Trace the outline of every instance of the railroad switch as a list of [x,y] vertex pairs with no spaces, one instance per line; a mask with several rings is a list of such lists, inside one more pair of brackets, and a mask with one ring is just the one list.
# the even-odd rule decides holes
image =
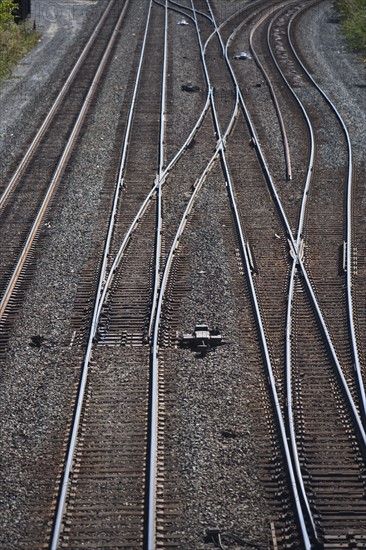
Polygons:
[[209,527],[208,529],[207,527],[206,533],[207,537],[213,537],[219,535],[221,531],[219,527]]
[[200,92],[200,87],[196,85],[193,85],[192,82],[188,82],[187,84],[181,86],[181,90],[190,93]]
[[40,349],[42,345],[45,339],[46,338],[40,335],[34,335],[36,336],[31,336],[31,339],[30,346],[36,348]]
[[206,536],[204,540],[205,543],[214,543],[215,547],[217,546],[218,538],[220,536],[221,532],[220,528],[218,527],[213,526],[206,529]]
[[218,346],[225,344],[218,328],[209,329],[208,325],[200,323],[197,323],[192,333],[184,333],[179,339],[179,346],[185,348],[189,348],[193,351],[200,352],[203,357],[208,352],[214,350]]

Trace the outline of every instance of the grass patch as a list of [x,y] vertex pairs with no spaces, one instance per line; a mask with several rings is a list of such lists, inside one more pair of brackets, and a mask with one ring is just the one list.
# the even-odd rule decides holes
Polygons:
[[12,70],[19,60],[23,57],[39,42],[40,34],[31,29],[29,22],[23,22],[17,25],[12,21],[5,21],[0,28],[0,80],[3,80],[11,75]]
[[341,24],[349,45],[351,49],[360,53],[365,61],[366,59],[366,0],[337,0],[337,7],[342,16]]

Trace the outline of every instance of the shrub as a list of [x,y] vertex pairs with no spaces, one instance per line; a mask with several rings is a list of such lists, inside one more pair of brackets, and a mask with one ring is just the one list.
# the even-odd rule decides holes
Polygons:
[[19,6],[11,0],[0,0],[0,81],[5,78],[11,75],[12,69],[21,58],[36,45],[39,39],[39,34],[31,30],[29,22],[21,22],[19,25],[15,24],[12,12]]
[[0,0],[0,24],[1,28],[2,28],[8,23],[14,20],[13,18],[12,11],[19,6],[17,5],[19,4],[14,4],[12,0]]
[[338,0],[337,5],[338,9],[343,17],[342,18],[342,26],[346,37],[351,48],[360,52],[366,55],[366,0]]

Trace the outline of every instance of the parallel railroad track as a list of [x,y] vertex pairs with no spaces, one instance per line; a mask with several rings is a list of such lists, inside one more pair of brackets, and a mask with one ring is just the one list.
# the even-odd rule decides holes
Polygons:
[[[159,350],[160,346],[172,341],[168,337],[161,334],[161,321],[164,316],[162,310],[166,288],[170,270],[174,270],[172,262],[174,252],[185,229],[187,213],[182,218],[181,226],[167,256],[167,260],[162,278],[160,291],[156,295],[156,319],[155,326],[150,319],[150,326],[154,326],[152,340],[151,387],[152,395],[150,405],[150,428],[148,432],[153,439],[149,447],[149,457],[147,474],[148,486],[148,519],[145,543],[149,549],[155,547],[157,535],[161,544],[171,545],[179,536],[174,530],[174,517],[178,515],[179,505],[174,500],[172,493],[157,481],[164,479],[164,449],[161,445],[164,440],[164,415],[162,411],[165,401],[164,356]],[[214,158],[221,156],[224,167],[226,166],[225,154],[221,148],[222,140],[220,121],[214,95],[211,99],[212,111],[219,140],[216,153],[195,186],[194,195],[199,190],[212,167]],[[255,270],[253,255],[241,236],[241,253],[245,259],[247,274],[252,291],[252,298],[258,305],[255,288],[252,282],[252,274]],[[277,400],[276,383],[274,378],[269,386],[272,393],[271,397],[277,414],[277,423],[281,424],[282,442],[286,449],[286,443],[281,409]],[[310,548],[310,539],[313,535],[308,535],[306,524],[308,520],[299,506],[297,510],[298,519],[302,524],[301,528],[305,546]],[[237,108],[233,102],[232,111],[228,110],[223,126],[230,132],[232,127],[233,117]],[[267,339],[262,322],[260,310],[256,309],[262,342],[265,351],[267,344]],[[294,480],[294,470],[288,447],[285,452],[288,461],[287,466],[290,477]],[[280,529],[281,537],[286,542],[289,537],[285,521]],[[272,372],[271,360],[267,349],[266,354],[267,367]],[[289,263],[285,271],[279,279],[288,279]],[[204,19],[206,27],[209,20],[214,21],[212,12]],[[162,495],[161,512],[157,506],[158,494]],[[206,47],[201,42],[202,61],[205,57]],[[231,196],[233,211],[237,212],[233,193]],[[241,228],[241,221],[237,216],[235,223],[237,228]],[[193,206],[194,194],[191,200],[192,206],[188,205],[187,212],[188,214]],[[192,13],[197,26],[196,14],[192,3]],[[281,372],[276,373],[277,383],[281,381]],[[285,250],[280,243],[281,256],[285,256]],[[298,503],[298,496],[296,492],[292,497]],[[209,67],[205,65],[206,75],[210,74]],[[156,191],[160,192],[159,180],[156,185]],[[210,89],[212,85],[210,79],[206,84]],[[160,172],[163,168],[163,161],[160,159]],[[200,6],[200,12],[203,13],[204,5]],[[230,177],[226,167],[225,176]],[[210,36],[207,28],[204,34]],[[296,487],[292,482],[292,491]],[[109,290],[108,297],[113,294]],[[154,288],[159,282],[159,276]],[[153,302],[153,312],[155,307]]]
[[[354,379],[354,364],[359,363],[356,339],[352,342],[353,335],[348,330],[353,325],[352,310],[348,311],[347,292],[352,276],[352,265],[348,266],[347,247],[352,247],[351,232],[347,229],[352,223],[351,212],[347,206],[347,195],[352,189],[352,148],[347,142],[347,134],[334,108],[319,93],[319,100],[309,99],[313,94],[306,85],[306,75],[301,74],[297,81],[302,81],[301,87],[296,92],[309,118],[314,145],[314,163],[307,201],[303,232],[306,247],[304,263],[311,274],[312,283],[316,289],[317,298],[335,344],[336,351],[355,400],[357,403],[357,383]],[[339,150],[344,152],[343,157],[339,155],[336,160],[332,159],[330,148],[339,142]],[[293,15],[291,13],[280,16],[283,25]],[[331,137],[332,145],[325,146],[325,136]],[[297,61],[294,57],[291,63],[293,75]],[[285,30],[278,29],[276,33],[286,35]],[[320,110],[325,115],[318,116]],[[277,61],[281,67],[281,58]],[[354,252],[350,251],[350,260]],[[361,394],[365,391],[360,387]]]
[[47,221],[47,212],[55,194],[95,92],[113,47],[124,16],[125,7],[117,2],[111,2],[95,32],[82,53],[80,58],[41,128],[32,143],[11,180],[3,191],[0,200],[1,205],[0,222],[2,226],[1,270],[0,290],[1,294],[0,311],[0,321],[2,325],[6,319],[8,303],[11,308],[11,301],[20,304],[22,298],[14,296],[14,292],[27,276],[23,268],[30,263],[37,239]]
[[[340,392],[344,391],[348,392],[347,393],[348,406],[350,407],[351,415],[353,415],[354,421],[356,425],[356,429],[360,435],[361,439],[361,456],[362,454],[362,450],[364,447],[364,433],[361,426],[360,419],[357,412],[356,408],[352,400],[351,395],[347,386],[344,380],[343,380],[339,389]],[[317,299],[313,293],[312,297],[314,306],[320,316],[321,321],[321,312],[318,304],[317,303]],[[294,462],[295,466],[296,474],[298,476],[299,484],[303,483],[302,479],[302,475],[300,471],[296,465],[296,462]],[[304,541],[304,545],[312,544],[310,541],[311,537],[314,541],[314,537],[318,541],[317,535],[314,532],[309,538],[307,543],[305,538]],[[297,83],[298,79],[294,73],[294,68],[295,64],[292,60],[291,67],[292,72],[292,76],[296,81]],[[306,514],[303,521],[304,521],[303,535],[306,537],[307,528],[305,526],[307,511]],[[353,320],[352,315],[352,310],[347,314],[352,317],[350,322],[352,327]],[[339,368],[339,363],[338,365],[338,375],[342,376],[342,372]],[[333,358],[336,362],[337,360],[334,350],[333,349]],[[348,210],[345,218],[349,219],[350,213]],[[299,250],[296,254],[301,254],[300,259],[300,263],[301,261],[302,252]],[[288,317],[287,324],[291,323],[291,317]],[[347,329],[345,332],[345,336],[348,338],[349,335]],[[361,400],[362,398],[362,381],[361,383]],[[307,284],[310,285],[309,279],[307,279]],[[338,307],[338,303],[337,299],[335,303]],[[358,381],[360,381],[360,373],[358,373],[359,376]],[[289,301],[291,302],[292,298],[290,296]],[[341,126],[342,133],[344,130]],[[350,338],[353,337],[351,332]],[[297,247],[300,243],[299,239]],[[289,398],[291,402],[291,394]],[[360,459],[356,458],[356,462]],[[350,238],[349,233],[347,238]],[[300,219],[300,223],[302,223],[301,218]],[[287,231],[289,226],[287,224]],[[344,389],[342,391],[342,384]],[[349,220],[347,223],[351,223]],[[328,336],[328,342],[330,341]],[[352,344],[355,346],[355,342]],[[300,235],[301,230],[299,230]],[[301,510],[301,515],[303,513]],[[357,347],[356,352],[357,354]],[[311,134],[314,135],[314,133]],[[286,341],[289,342],[289,340]],[[362,494],[362,488],[361,491]],[[262,306],[263,308],[263,303]]]
[[[146,486],[151,477],[145,463],[149,455],[148,416],[148,387],[142,390],[138,416],[125,418],[131,432],[141,435],[136,438],[123,439],[124,428],[118,420],[112,423],[110,434],[102,447],[95,447],[95,440],[103,430],[105,414],[113,414],[115,404],[132,399],[125,392],[135,395],[135,390],[136,376],[142,376],[142,385],[149,380],[149,348],[142,345],[147,342],[149,327],[152,323],[154,290],[159,283],[159,269],[161,250],[155,235],[161,232],[159,225],[163,185],[171,168],[189,145],[203,119],[204,109],[194,129],[173,160],[165,168],[165,91],[168,67],[161,71],[166,56],[167,16],[155,3],[151,2],[125,136],[106,242],[95,295],[94,310],[83,365],[81,382],[76,400],[76,405],[52,538],[52,549],[60,545],[73,548],[81,543],[80,531],[89,544],[95,544],[101,532],[113,547],[148,545],[145,511]],[[107,504],[108,492],[103,489],[110,475],[109,490],[113,493],[122,479],[127,492],[132,483],[136,486],[136,492],[123,498],[125,503],[120,512],[129,542],[121,540],[119,530],[113,543],[113,509]],[[98,362],[109,364],[109,356],[119,357],[117,364],[110,366],[116,376],[123,376],[120,363],[130,365],[133,374],[123,387],[110,387],[110,380],[103,386],[98,381]],[[124,469],[121,462],[119,477],[114,462],[107,461],[116,445],[122,461],[131,456],[131,468]],[[105,510],[100,528],[95,526],[95,509]],[[98,475],[93,465],[105,460],[104,475]],[[157,51],[162,53],[151,62],[149,53]],[[98,401],[97,411],[92,410],[93,394]],[[83,290],[84,298],[91,292],[87,285]],[[141,147],[144,152],[144,161],[141,165]],[[132,542],[134,529],[137,539]],[[138,457],[136,466],[133,457]],[[151,108],[152,99],[156,105]]]
[[[110,352],[104,345],[97,353],[94,344],[98,338],[102,342],[116,344],[113,323],[119,330],[119,344],[132,342],[123,342],[125,321],[133,344],[137,332],[137,343],[141,346],[145,329],[145,320],[147,308],[146,296],[140,312],[136,302],[136,291],[127,296],[130,309],[124,309],[124,320],[111,315],[99,309],[99,301],[108,272],[114,273],[114,288],[109,288],[109,300],[113,305],[113,298],[124,296],[123,288],[118,288],[121,272],[124,276],[127,268],[123,263],[118,266],[119,272],[115,273],[111,265],[120,238],[131,224],[154,181],[159,144],[160,78],[157,74],[155,88],[158,98],[154,109],[149,110],[150,99],[145,71],[150,71],[159,66],[159,58],[155,66],[149,62],[148,48],[160,50],[162,37],[159,12],[150,1],[144,26],[142,45],[129,112],[113,201],[93,306],[93,312],[82,369],[80,385],[75,404],[75,411],[55,518],[51,547],[56,549],[59,545],[74,548],[83,543],[79,535],[90,544],[96,544],[104,532],[105,542],[113,547],[141,547],[144,539],[144,510],[147,415],[148,411],[148,368],[149,356],[145,347],[134,353],[122,353],[117,363],[108,359]],[[154,209],[150,208],[147,215],[140,217],[147,221],[147,247],[141,251],[142,241],[137,242],[143,258],[137,254],[136,261],[127,267],[133,270],[134,277],[145,264],[149,269],[149,262],[144,262],[147,252],[154,259],[154,238],[156,219]],[[120,361],[129,366],[131,375],[123,386],[112,384],[110,379],[98,384],[99,369],[93,367],[101,357],[109,367],[112,377],[123,379],[125,375],[120,366]],[[95,442],[104,432],[105,417],[114,418],[115,405],[129,403],[125,424],[119,420],[119,415],[111,424],[103,445],[96,449]],[[120,486],[120,479],[125,479],[124,495],[125,506],[119,511],[121,531],[115,529],[115,506],[109,504],[109,493],[114,494]],[[136,156],[142,141],[146,144],[148,160],[146,173],[139,173]],[[90,387],[99,404],[91,400],[93,407],[88,415],[88,393]],[[145,286],[149,279],[144,271],[134,284]],[[104,510],[100,524],[95,525],[95,510]],[[105,462],[104,475],[100,475],[93,465]],[[142,117],[136,133],[132,120],[138,116]],[[130,221],[123,219],[123,209],[129,206]],[[132,163],[128,163],[129,145],[134,152]],[[117,447],[120,460],[116,464],[112,457]],[[139,410],[132,414],[134,403],[139,403]],[[136,110],[138,98],[142,106],[141,111]],[[123,468],[124,459],[130,463],[130,467]],[[122,530],[126,535],[128,542],[121,539]],[[112,330],[108,341],[108,330],[112,321]],[[142,322],[136,321],[136,314],[140,314]],[[85,445],[81,444],[85,433]],[[132,485],[136,491],[129,491]],[[135,247],[133,241],[128,246]],[[131,432],[131,437],[124,436]]]
[[[172,470],[175,452],[173,421],[180,391],[174,372],[174,363],[184,357],[175,347],[177,332],[181,330],[185,300],[195,295],[190,259],[203,245],[195,240],[200,231],[210,239],[204,225],[202,196],[211,185],[226,203],[212,226],[221,238],[220,245],[232,253],[228,262],[233,279],[232,291],[245,311],[239,330],[244,340],[239,361],[248,361],[259,380],[247,375],[252,391],[250,410],[258,415],[259,433],[255,435],[272,513],[271,545],[279,550],[366,547],[364,532],[357,525],[364,523],[365,475],[363,463],[366,439],[360,418],[361,372],[353,376],[352,365],[361,338],[349,345],[348,327],[352,329],[353,315],[349,300],[336,280],[337,295],[331,292],[323,301],[316,265],[303,258],[302,236],[306,240],[320,228],[310,223],[319,214],[312,206],[312,169],[302,165],[312,146],[296,158],[300,181],[307,168],[305,192],[309,202],[288,219],[284,185],[279,196],[275,186],[283,175],[289,180],[289,163],[271,178],[271,162],[266,162],[265,131],[257,133],[254,123],[261,122],[250,114],[253,103],[247,104],[227,46],[234,44],[247,14],[244,10],[219,28],[209,0],[180,2],[150,2],[136,80],[130,91],[132,100],[125,123],[122,152],[112,199],[106,198],[105,216],[111,206],[102,260],[92,259],[76,310],[78,333],[72,345],[86,346],[54,518],[51,548],[105,547],[118,548],[171,548],[193,543],[177,530],[183,505],[177,493],[180,481]],[[201,82],[200,114],[174,158],[169,159],[167,101],[175,92],[168,87],[169,63],[169,23],[174,20],[168,7],[185,14],[196,33],[205,82]],[[255,46],[259,61],[274,32],[273,53],[286,74],[283,52],[288,46],[275,22],[262,30]],[[350,219],[340,207],[336,222],[320,227],[332,240],[336,229],[350,243]],[[298,65],[290,52],[291,60],[290,83],[303,86],[307,76],[297,77]],[[342,328],[331,323],[332,314],[341,301],[343,305]],[[353,253],[346,252],[347,289],[352,279]],[[196,158],[191,178],[184,177],[191,162]],[[268,56],[265,63],[268,74],[273,70]],[[280,111],[288,92],[281,91]],[[270,442],[261,442],[268,428]],[[323,401],[317,399],[320,390],[324,392]],[[228,414],[234,412],[229,398]],[[272,89],[280,84],[277,76]],[[319,163],[315,176],[323,169]],[[340,453],[332,452],[335,443]]]
[[293,387],[293,406],[297,449],[304,483],[317,531],[318,541],[326,548],[339,548],[350,547],[357,542],[358,548],[364,548],[366,543],[366,511],[365,506],[366,476],[364,458],[355,435],[347,404],[343,398],[325,346],[319,335],[316,319],[302,282],[298,279],[295,284],[294,311],[294,324],[292,340],[293,370],[291,383]]
[[[281,54],[285,48],[280,44],[282,31],[274,24],[279,18],[265,10],[263,17],[259,19],[250,31],[250,50],[260,69],[264,80],[269,82],[270,92],[276,107],[276,118],[281,126],[280,130],[283,139],[281,141],[282,151],[279,151],[274,142],[262,127],[265,123],[263,117],[257,121],[254,106],[256,99],[261,92],[262,84],[258,90],[248,90],[247,96],[248,106],[253,115],[258,131],[258,135],[265,150],[267,159],[283,205],[288,215],[292,230],[296,232],[297,223],[300,213],[301,201],[306,173],[306,168],[310,154],[309,145],[310,138],[305,118],[300,110],[292,92],[283,82],[281,75],[276,66],[274,52],[278,48]],[[297,146],[300,135],[308,139],[303,139],[301,147]],[[277,9],[277,15],[281,10],[281,5]],[[282,156],[283,164],[278,162]]]
[[105,548],[144,548],[145,491],[148,401],[149,387],[149,355],[145,347],[113,347],[95,349],[90,363],[76,450],[74,454],[72,471],[68,481],[68,491],[66,504],[62,518],[62,527],[58,540],[53,542],[54,548],[80,548],[101,545]]
[[[225,155],[222,148],[223,140],[221,133],[218,114],[215,107],[214,98],[212,101],[212,110],[215,121],[216,131],[219,139],[216,153],[210,162],[207,166],[206,170],[210,170],[215,157],[221,157],[224,167],[226,164]],[[153,363],[159,366],[161,359],[159,352],[159,324],[160,319],[161,305],[165,298],[161,292],[159,303],[158,310],[157,322],[154,333],[153,350]],[[181,227],[176,238],[176,244],[174,244],[169,255],[167,265],[167,275],[169,275],[169,270],[172,269],[172,261],[174,252],[182,235],[186,224],[185,221],[186,216],[182,217]],[[245,270],[251,279],[251,268],[246,245],[241,235],[240,240],[240,245],[241,253],[245,259],[246,266]],[[231,190],[230,192],[231,199],[235,216],[235,223],[237,228],[241,227],[240,219],[237,217],[235,201]],[[204,180],[207,175],[203,174],[197,185],[197,191],[201,188]],[[166,289],[167,278],[164,272],[162,290]],[[202,60],[205,56],[205,51],[201,41]],[[233,118],[231,118],[227,131],[228,133],[232,127]],[[277,406],[277,417],[280,422],[282,417]],[[158,376],[155,374],[155,386],[158,390]],[[231,178],[226,168],[225,168],[225,178]],[[263,332],[264,339],[262,339],[263,344],[266,345],[266,340]],[[207,76],[209,73],[205,64],[205,72]],[[150,548],[153,544],[153,537],[150,541]],[[212,86],[210,80],[208,80],[208,87]],[[260,314],[256,320],[261,321]],[[266,365],[271,369],[270,362]],[[269,361],[268,351],[267,353],[267,361]],[[159,422],[155,420],[155,427]],[[273,392],[275,388],[271,383]],[[236,109],[234,109],[232,114],[235,114]],[[251,294],[255,299],[255,294]],[[163,439],[162,434],[159,439]],[[154,537],[154,531],[151,536]],[[290,468],[292,463],[289,462]],[[275,402],[277,398],[275,395]]]
[[[356,483],[355,494],[355,498],[353,502],[354,506],[358,507],[361,511],[360,510],[361,515],[356,522],[361,522],[361,526],[363,524],[362,507],[363,491],[364,493],[362,478],[362,474],[360,473],[361,477],[359,479]],[[329,530],[329,524],[326,524],[326,521],[323,522],[320,514],[320,518],[315,511],[316,520],[312,519],[314,525],[315,527],[315,522],[319,526],[320,524],[320,530],[322,530],[322,526],[324,526],[324,531],[321,535],[318,531],[318,534],[314,533],[310,538],[315,539],[320,543],[322,540],[321,545],[327,539],[328,534],[332,539],[332,535],[329,535],[329,531],[327,534],[327,527]],[[352,402],[351,395],[347,387],[343,381],[343,386],[348,392],[348,407],[352,407],[351,409],[353,417],[358,421],[358,429],[360,429],[360,421],[355,406]],[[290,79],[294,80],[295,84],[298,86],[302,78],[303,80],[305,76],[297,77],[295,69],[296,65],[296,61],[291,60]],[[335,300],[331,301],[328,295],[328,300],[327,304],[330,303],[334,303],[328,311],[328,316],[325,318],[329,319],[330,327],[331,325],[330,317],[331,319],[330,311],[332,314],[335,312],[335,308],[339,308],[339,300]],[[355,459],[355,464],[359,464],[361,461],[362,454],[364,446],[363,436],[361,436],[361,444],[360,442],[361,447],[356,451]],[[329,543],[334,545],[339,543],[340,544],[346,544],[345,540],[350,537],[348,535],[344,535],[344,531],[341,535],[337,543],[335,537],[332,543]],[[343,338],[347,339],[347,340],[352,338],[352,333],[349,335],[347,323],[345,321],[343,331]],[[285,48],[283,47],[284,45],[282,43],[281,52],[281,56],[282,60],[288,60],[292,53],[288,54],[284,53]],[[318,316],[320,312],[320,308],[317,304],[317,300],[320,296],[316,292],[316,298],[313,293],[313,303],[318,309]],[[287,346],[293,351],[292,347],[290,343],[290,339],[292,338],[291,332],[288,332],[287,339]],[[347,220],[347,224],[351,224],[351,220],[349,219],[350,213],[349,210],[342,216]],[[340,441],[343,441],[344,437],[344,433],[342,436],[342,426],[338,426],[338,430]],[[337,224],[337,228],[341,227],[340,228],[342,232],[343,229],[343,219],[341,218]],[[343,304],[345,312],[345,317],[347,320],[347,304],[346,300],[343,300]],[[289,312],[287,319],[287,323],[291,325],[291,309],[290,307]],[[344,179],[345,183],[344,187],[347,188],[347,169],[346,167]],[[334,515],[332,519],[334,522],[334,518],[337,517],[337,513],[341,517],[339,510],[334,512]],[[289,393],[287,398],[290,405],[292,400],[291,393]],[[336,257],[335,258],[336,266],[338,263],[338,253],[332,255]],[[293,358],[293,364],[297,366],[297,359],[295,355]],[[359,504],[357,504],[357,500],[358,496],[356,495],[361,495],[361,500]],[[299,480],[303,477],[298,468],[296,473],[300,475]],[[293,299],[292,294],[289,294],[289,304]],[[344,199],[340,201],[342,208],[346,201]],[[342,383],[340,388],[338,388],[338,393],[342,394]],[[353,392],[354,399],[355,399],[357,403],[357,393]],[[291,388],[291,382],[287,381],[287,388]],[[340,132],[343,136],[344,130],[340,125]],[[331,235],[333,235],[333,226],[329,226],[329,230],[332,231]],[[318,489],[320,494],[322,493],[321,483]],[[335,353],[333,349],[333,360],[337,361],[336,360]],[[353,527],[352,520],[350,518],[351,524],[350,528],[351,532]],[[316,494],[316,487],[313,487],[313,493],[311,494]],[[337,499],[335,497],[335,502],[332,504],[336,507],[337,503]],[[342,473],[338,479],[339,483],[341,483]],[[308,288],[311,283],[309,279],[307,281]],[[284,73],[288,69],[287,65],[283,65],[285,66]],[[302,232],[300,224],[300,228],[298,231],[299,235]],[[303,326],[303,331],[306,332],[306,322],[304,328]],[[316,507],[313,500],[312,504],[316,511]],[[327,421],[325,418],[324,422],[324,426],[326,426]],[[352,316],[352,312],[348,312],[348,316]],[[339,532],[342,532],[342,527],[337,533],[339,537]],[[290,428],[292,425],[291,417],[290,416]],[[287,354],[287,361],[291,360]],[[337,473],[333,482],[334,483],[337,478]],[[347,527],[343,526],[343,529],[347,531]],[[338,337],[335,341],[339,342],[339,334]],[[341,458],[338,464],[343,463]],[[352,508],[352,503],[349,503],[349,507]],[[301,416],[301,417],[306,415],[306,411]],[[280,35],[281,31],[277,31],[278,35]],[[332,413],[336,416],[336,410]],[[328,464],[323,458],[324,462],[323,464]],[[337,393],[333,396],[333,400],[334,400]],[[344,147],[346,153],[348,148]],[[301,465],[305,468],[307,467],[303,465],[303,461]],[[315,133],[313,130],[312,135],[313,137]],[[339,124],[339,120],[337,118],[337,124]],[[344,140],[345,145],[347,145],[346,140]],[[322,215],[318,216],[318,219],[320,219]],[[345,372],[349,372],[346,367]],[[357,483],[361,483],[361,485],[357,486]],[[292,291],[291,286],[289,291],[293,292]],[[338,366],[338,375],[340,372]],[[361,393],[362,391],[362,382],[361,384]],[[298,421],[299,417],[295,415]],[[313,383],[311,387],[315,387]],[[294,270],[291,279],[294,275]],[[322,504],[319,504],[320,509]],[[296,392],[293,394],[297,396]],[[298,454],[301,456],[303,455],[300,453]],[[351,319],[351,323],[354,321]],[[329,504],[329,498],[327,503]],[[352,386],[351,384],[351,389],[353,389]],[[291,415],[293,414],[290,410]],[[313,402],[312,406],[315,404]],[[308,492],[308,488],[306,492],[304,493]],[[328,547],[333,547],[332,545]],[[335,403],[332,404],[335,406]],[[324,539],[321,538],[324,536]],[[310,185],[310,189],[312,188]],[[355,342],[353,345],[355,346]],[[353,379],[351,383],[352,385]],[[334,530],[334,523],[333,528]],[[278,63],[281,64],[281,62]],[[300,221],[301,223],[301,217]],[[357,347],[356,350],[357,353]],[[362,394],[361,397],[362,400]],[[300,426],[299,429],[300,432]],[[296,434],[296,428],[295,431]],[[362,532],[362,526],[361,529]]]

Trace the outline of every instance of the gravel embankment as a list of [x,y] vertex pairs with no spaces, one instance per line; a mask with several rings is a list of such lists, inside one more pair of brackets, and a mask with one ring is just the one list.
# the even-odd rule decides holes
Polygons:
[[[44,534],[48,528],[38,522],[36,503],[40,507],[40,499],[49,507],[48,487],[43,478],[44,461],[49,459],[49,443],[56,440],[58,453],[66,432],[65,424],[78,375],[71,366],[74,351],[70,346],[70,317],[81,273],[93,242],[101,191],[109,167],[118,121],[119,109],[124,100],[133,57],[143,18],[141,14],[146,4],[143,0],[133,0],[134,15],[128,33],[124,31],[109,67],[108,76],[97,97],[94,116],[78,145],[72,168],[64,177],[57,210],[48,230],[47,253],[39,255],[37,269],[20,314],[16,320],[6,358],[1,366],[0,385],[0,454],[1,458],[0,531],[0,547],[10,550],[28,549],[27,538],[33,528]],[[205,362],[200,362],[180,352],[175,355],[179,362],[179,394],[182,407],[180,443],[185,442],[180,464],[187,488],[199,497],[201,509],[185,509],[185,526],[194,525],[192,533],[182,536],[190,544],[196,535],[200,542],[193,550],[203,547],[202,536],[204,527],[220,521],[224,527],[239,529],[234,514],[247,517],[243,533],[256,540],[260,540],[264,502],[255,467],[253,442],[248,434],[255,429],[254,419],[238,414],[237,404],[244,412],[248,399],[241,391],[246,387],[234,367],[232,353],[240,355],[239,334],[230,334],[235,344],[219,351]],[[100,0],[97,4],[86,2],[58,2],[57,15],[51,15],[41,0],[33,0],[37,27],[44,35],[39,47],[27,56],[16,72],[17,79],[5,83],[0,90],[1,101],[0,122],[0,177],[37,128],[71,65],[71,60],[81,47],[108,0]],[[355,55],[347,52],[330,2],[326,2],[305,15],[299,27],[299,42],[315,76],[339,106],[351,130],[357,163],[364,161],[366,142],[366,66],[359,63]],[[230,278],[225,266],[225,247],[221,241],[219,247],[212,242],[202,257],[196,255],[192,268],[196,276],[201,301],[184,304],[185,329],[190,329],[199,315],[220,326],[228,333],[240,314],[230,289]],[[239,464],[243,473],[229,506],[224,510],[221,497],[231,477],[233,465]],[[204,234],[206,242],[214,232],[219,233],[211,195],[201,197],[213,227]],[[210,284],[202,285],[199,274],[207,255],[211,276]],[[178,91],[184,79],[193,80],[193,75],[178,68],[174,72]],[[29,345],[31,336],[38,334],[45,336],[45,345],[39,350]],[[227,463],[222,480],[214,462],[215,455]],[[202,380],[205,375],[208,381],[198,386],[191,386],[189,370]],[[201,446],[201,438],[209,438],[217,454],[208,454],[209,446]],[[226,14],[229,9],[226,2],[215,0],[216,8]],[[223,430],[233,430],[238,436],[227,441],[222,436]],[[218,387],[227,400],[220,406]],[[183,424],[184,417],[194,418],[194,423]],[[230,2],[230,11],[237,7],[237,2]],[[58,472],[52,472],[49,479],[54,479]],[[182,108],[177,119],[185,115]],[[65,431],[58,435],[60,425]],[[249,387],[251,374],[247,373]]]

